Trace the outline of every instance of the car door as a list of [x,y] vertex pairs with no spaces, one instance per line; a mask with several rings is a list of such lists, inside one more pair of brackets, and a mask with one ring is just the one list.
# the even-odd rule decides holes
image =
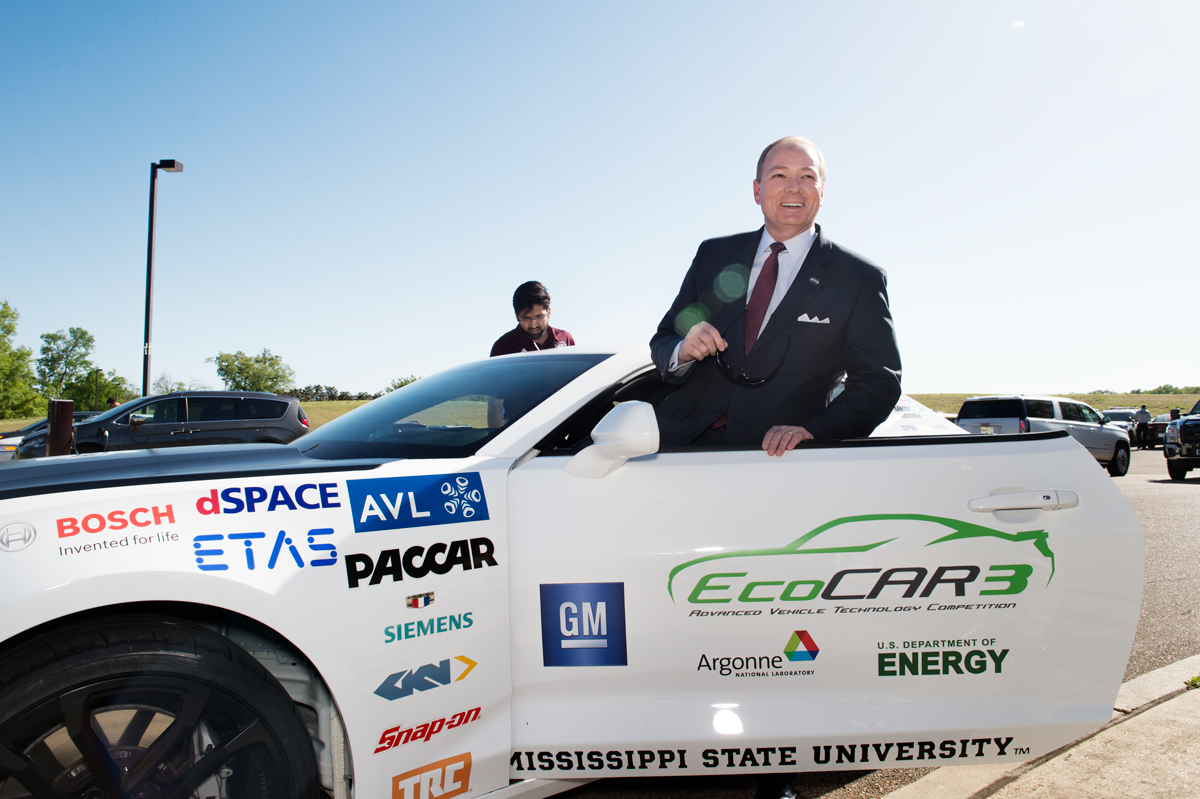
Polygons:
[[244,397],[241,402],[241,414],[247,429],[247,440],[251,442],[268,441],[279,443],[293,438],[290,431],[283,430],[283,418],[290,404],[283,400],[254,397]]
[[1109,427],[1104,424],[1099,413],[1088,405],[1080,403],[1078,407],[1083,418],[1083,423],[1088,439],[1088,447],[1095,457],[1101,460],[1108,460],[1113,454],[1114,446],[1116,442],[1117,427]]
[[239,397],[226,395],[212,395],[208,396],[190,396],[186,398],[187,412],[187,420],[185,441],[187,445],[246,443],[247,435],[244,421],[239,418],[238,411]]
[[568,466],[587,453],[535,457],[511,471],[509,486],[513,652],[513,776],[745,773],[780,764],[803,770],[871,767],[913,759],[922,740],[927,759],[953,757],[956,764],[1026,759],[1051,750],[1107,722],[1138,620],[1143,560],[1140,526],[1132,510],[1090,457],[1060,434],[815,443],[773,459],[758,449],[665,452],[633,458],[602,477],[577,477]]
[[1071,436],[1083,446],[1095,457],[1095,426],[1088,423],[1082,406],[1076,402],[1059,401],[1061,409],[1065,428]]
[[182,446],[185,441],[185,430],[186,408],[182,400],[175,397],[154,399],[132,410],[117,422],[119,449],[131,449]]

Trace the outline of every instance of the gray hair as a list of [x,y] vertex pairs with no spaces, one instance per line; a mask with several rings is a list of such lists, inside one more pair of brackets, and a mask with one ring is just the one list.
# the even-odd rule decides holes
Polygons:
[[762,170],[767,156],[772,149],[783,143],[793,144],[803,149],[810,151],[815,157],[819,177],[822,184],[826,183],[826,162],[822,153],[811,140],[800,136],[788,136],[771,143],[763,150],[758,160],[755,181],[761,183]]

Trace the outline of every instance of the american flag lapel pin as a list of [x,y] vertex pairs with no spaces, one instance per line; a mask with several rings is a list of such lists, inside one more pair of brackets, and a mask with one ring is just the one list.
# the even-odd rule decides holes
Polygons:
[[814,285],[820,285],[820,281],[819,278],[815,277],[810,277],[809,282]]

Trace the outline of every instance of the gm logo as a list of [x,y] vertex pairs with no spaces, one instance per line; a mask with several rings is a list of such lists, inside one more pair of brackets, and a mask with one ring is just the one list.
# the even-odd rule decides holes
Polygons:
[[[411,669],[389,675],[373,693],[389,701],[411,696],[415,692],[425,691],[444,686],[453,681],[462,681],[478,663],[465,656],[457,656],[452,659],[445,659],[437,663],[427,664],[415,669]],[[452,676],[454,671],[459,672],[457,677]]]
[[33,543],[36,538],[36,530],[31,524],[20,522],[15,522],[0,528],[0,551],[11,552],[23,550]]
[[489,516],[480,473],[347,480],[347,486],[351,507],[354,530],[358,533],[488,520]]
[[540,600],[542,629],[543,663],[545,667],[585,666],[627,666],[626,630],[623,583],[589,583],[585,584],[544,584],[540,586]]

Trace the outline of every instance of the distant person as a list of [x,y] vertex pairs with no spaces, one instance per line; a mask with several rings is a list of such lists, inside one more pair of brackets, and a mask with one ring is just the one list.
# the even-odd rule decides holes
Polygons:
[[1149,446],[1148,435],[1148,426],[1154,416],[1147,410],[1147,406],[1144,403],[1133,415],[1135,423],[1135,428],[1137,444],[1137,449],[1144,449]]
[[519,285],[513,296],[513,306],[518,326],[497,339],[490,352],[491,357],[528,351],[538,351],[576,345],[574,339],[567,331],[551,327],[549,323],[551,312],[551,299],[544,285],[536,281],[530,281]]
[[107,408],[112,409],[118,407],[120,404],[116,398],[110,396],[107,400]]

